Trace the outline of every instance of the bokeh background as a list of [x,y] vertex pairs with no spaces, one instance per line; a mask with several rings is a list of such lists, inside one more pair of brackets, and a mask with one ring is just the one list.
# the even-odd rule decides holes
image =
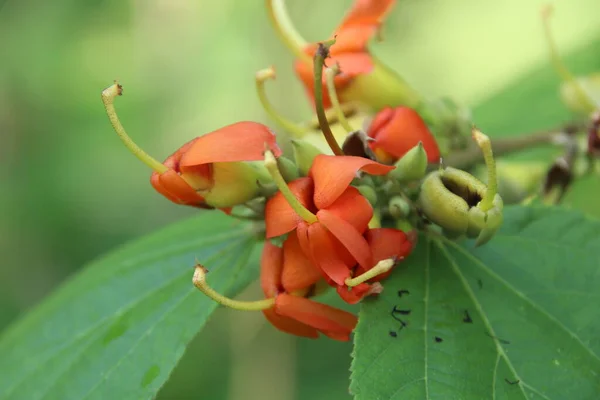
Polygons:
[[[312,117],[309,105],[291,71],[292,57],[275,36],[268,22],[263,0],[0,0],[0,331],[92,259],[129,240],[193,214],[196,210],[175,206],[153,191],[149,183],[150,171],[127,152],[109,126],[100,99],[100,91],[117,79],[124,85],[125,95],[117,100],[117,109],[130,135],[151,154],[162,159],[191,138],[233,122],[246,119],[269,123],[255,96],[254,71],[274,64],[279,78],[268,84],[269,95],[281,112],[300,121]],[[473,106],[501,92],[507,84],[548,60],[539,17],[542,0],[401,0],[384,26],[384,42],[374,43],[371,50],[428,97],[447,95]],[[349,399],[347,392],[351,345],[325,340],[316,341],[300,340],[275,332],[259,315],[219,311],[192,345],[158,399]],[[556,38],[563,54],[580,48],[600,37],[596,0],[557,0],[553,24]],[[289,11],[300,32],[311,42],[328,38],[352,0],[287,0]]]

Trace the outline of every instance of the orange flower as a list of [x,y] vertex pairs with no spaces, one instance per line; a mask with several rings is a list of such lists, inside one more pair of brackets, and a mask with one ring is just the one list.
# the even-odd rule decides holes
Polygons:
[[438,162],[440,157],[440,152],[436,141],[426,124],[415,110],[407,107],[398,107],[394,108],[386,107],[377,113],[369,127],[367,134],[375,140],[369,143],[370,147],[374,152],[380,162],[392,164],[402,157],[406,153],[420,142],[423,144],[429,162]]
[[[414,238],[410,238],[402,231],[391,228],[378,228],[367,230],[364,235],[372,254],[372,264],[367,268],[357,264],[354,269],[354,276],[359,276],[374,268],[380,262],[386,260],[394,260],[399,261],[409,255],[414,245]],[[345,284],[341,285],[337,285],[333,282],[329,281],[332,286],[335,286],[340,297],[346,302],[350,304],[355,304],[370,294],[378,293],[382,290],[381,286],[373,283],[386,279],[390,274],[393,268],[389,268],[386,272],[380,273],[363,283],[350,287]]]
[[372,263],[372,258],[368,243],[362,235],[367,228],[373,213],[371,205],[359,192],[356,188],[349,186],[359,170],[375,175],[384,175],[394,168],[362,157],[317,155],[314,160],[308,177],[300,178],[290,183],[289,188],[294,197],[291,201],[299,202],[304,211],[300,212],[290,204],[290,198],[280,191],[267,202],[265,212],[267,239],[280,236],[295,230],[301,247],[308,258],[323,271],[326,276],[338,285],[343,285],[345,280],[350,277],[350,268],[357,263],[368,269]]
[[350,334],[356,325],[358,319],[352,314],[308,299],[317,281],[321,279],[321,272],[306,258],[301,249],[296,235],[290,235],[284,243],[282,248],[277,247],[267,240],[264,246],[261,262],[261,284],[266,298],[275,298],[274,307],[262,311],[267,319],[279,330],[296,335],[311,338],[318,338],[319,332],[335,340],[348,341]]
[[[367,46],[369,42],[378,32],[385,18],[394,4],[396,0],[356,0],[353,6],[333,35],[336,39],[336,44],[330,49],[331,64],[338,63],[342,72],[333,79],[341,103],[357,101],[377,111],[386,105],[417,105],[420,96],[410,88],[403,79],[394,72],[380,63],[370,53]],[[295,71],[303,84],[309,97],[314,101],[314,73],[312,61],[319,44],[308,44],[301,38],[290,24],[281,1],[267,0],[271,18],[282,41],[298,56],[295,66]],[[324,108],[328,108],[332,105],[325,87],[326,83],[323,77]]]
[[265,145],[277,156],[282,154],[275,140],[275,136],[267,126],[253,122],[238,122],[197,138],[187,143],[164,161],[167,171],[160,173],[155,171],[150,180],[156,190],[175,203],[205,208],[217,207],[224,208],[243,203],[255,197],[260,187],[257,182],[267,175],[265,171],[261,173],[262,163],[252,165],[246,162],[253,161],[263,161]]
[[270,177],[263,164],[265,148],[271,151],[274,157],[281,156],[281,151],[276,143],[275,135],[263,124],[252,122],[239,122],[222,128],[195,139],[187,143],[161,163],[149,155],[136,145],[126,132],[117,115],[114,105],[115,98],[123,94],[123,87],[116,82],[103,91],[101,96],[109,119],[115,131],[129,151],[154,171],[151,178],[151,183],[156,190],[175,203],[204,208],[227,208],[247,202],[256,196],[265,178],[270,183]]

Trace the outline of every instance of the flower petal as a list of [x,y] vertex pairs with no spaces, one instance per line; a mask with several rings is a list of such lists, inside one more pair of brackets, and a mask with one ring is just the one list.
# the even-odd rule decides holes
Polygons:
[[338,42],[334,45],[332,49],[339,45],[340,51],[357,51],[365,49],[368,42],[378,31],[384,19],[390,11],[396,0],[356,0],[353,6],[346,16],[341,24],[336,31]]
[[422,142],[429,162],[438,162],[440,157],[440,152],[436,141],[426,124],[416,111],[407,107],[397,107],[391,110],[392,114],[390,114],[390,109],[385,109],[376,116],[368,131],[368,135],[376,140],[370,144],[372,150],[381,149],[398,159],[420,142]]
[[[367,271],[380,261],[391,258],[396,258],[401,259],[407,257],[412,251],[414,244],[404,232],[400,230],[391,228],[378,228],[368,230],[364,236],[370,246],[373,257],[373,265],[367,269],[360,265],[355,272],[355,275],[359,275]],[[376,276],[368,282],[376,282],[387,278],[393,270],[393,269],[385,273]]]
[[[337,42],[331,49],[332,56],[327,59],[327,65],[339,64],[341,73],[334,77],[334,85],[337,91],[343,90],[350,83],[354,77],[371,72],[374,68],[374,64],[370,55],[366,53],[333,53],[337,46]],[[295,64],[295,71],[305,88],[306,93],[314,106],[314,70],[312,65],[298,60]],[[327,109],[332,106],[327,87],[325,73],[323,73],[322,83],[323,103],[324,108]],[[313,45],[305,51],[313,57],[317,47]]]
[[[274,196],[269,199],[266,205],[265,211],[266,233],[266,238],[271,238],[279,236],[294,230],[299,223],[303,221],[301,217],[293,210],[287,201],[279,191]],[[310,210],[315,209],[312,201],[313,191],[313,180],[307,177],[303,177],[290,182],[288,185],[290,189],[303,205]]]
[[263,310],[263,313],[268,321],[274,326],[281,331],[298,336],[316,339],[319,335],[318,330],[294,319],[278,315],[274,309]]
[[283,291],[281,275],[283,270],[283,249],[278,247],[270,242],[269,240],[266,240],[264,245],[260,263],[261,267],[260,278],[261,286],[266,297],[271,298],[276,296]]
[[354,257],[358,264],[366,268],[370,267],[372,264],[372,256],[371,251],[367,242],[362,235],[362,232],[357,231],[350,223],[340,218],[327,210],[321,210],[316,214],[321,224],[327,228],[335,237],[350,253]]
[[372,251],[374,263],[386,259],[397,257],[397,258],[406,257],[412,252],[413,245],[406,233],[400,230],[391,228],[377,228],[375,229],[370,229],[365,233],[365,237]]
[[195,206],[201,208],[211,209],[212,207],[205,204],[204,198],[200,195],[190,186],[185,182],[175,170],[170,169],[161,174],[154,172],[151,177],[151,184],[157,191],[174,203]]
[[371,285],[366,283],[362,283],[354,287],[350,288],[344,285],[338,285],[336,289],[338,294],[346,303],[351,304],[355,304],[359,302],[369,293],[371,289]]
[[361,234],[366,230],[373,215],[373,208],[367,199],[354,187],[349,186],[338,199],[327,208],[328,212],[333,214],[352,225]]
[[322,273],[320,269],[311,262],[302,250],[299,242],[298,235],[290,234],[283,244],[283,268],[281,274],[281,283],[285,292],[291,293],[297,290],[309,288],[322,278]]
[[358,321],[355,315],[339,309],[301,297],[298,297],[286,294],[281,294],[276,298],[275,310],[278,315],[289,317],[320,330],[318,331],[344,335],[338,340],[349,340],[349,335],[355,327]]
[[281,151],[276,143],[275,135],[267,126],[255,122],[245,121],[232,124],[197,138],[194,142],[182,157],[180,163],[182,167],[186,167],[216,162],[255,161],[264,160],[264,153],[267,146],[274,154],[277,157],[281,155]]
[[396,167],[381,164],[372,160],[360,157],[348,156],[340,156],[316,155],[308,175],[314,179],[314,204],[319,209],[325,208],[332,204],[347,188],[360,170],[373,175],[385,175]]
[[[308,244],[310,247],[310,258],[313,262],[328,277],[337,284],[343,284],[345,280],[350,277],[350,269],[351,265],[346,264],[345,257],[341,256],[338,249],[341,245],[333,235],[323,226],[318,222],[308,226]],[[302,241],[302,237],[298,238]]]

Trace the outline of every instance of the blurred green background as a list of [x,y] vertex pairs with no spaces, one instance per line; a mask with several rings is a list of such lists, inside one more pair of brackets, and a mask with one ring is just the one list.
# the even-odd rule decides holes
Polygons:
[[[100,101],[100,91],[118,78],[126,90],[116,105],[124,125],[134,139],[151,154],[162,160],[190,138],[242,119],[269,123],[254,94],[254,71],[274,64],[279,78],[268,84],[269,96],[282,113],[301,121],[312,116],[307,101],[291,70],[292,57],[274,35],[268,21],[262,0],[56,0],[0,0],[0,254],[0,330],[35,304],[87,262],[122,243],[198,211],[173,205],[155,192],[149,184],[150,171],[126,151],[110,127]],[[505,85],[548,59],[538,14],[543,0],[404,0],[397,3],[384,28],[385,42],[372,44],[373,51],[428,97],[447,95],[472,106],[500,92]],[[261,315],[220,311],[197,339],[160,394],[159,399],[326,399],[349,398],[347,390],[351,345],[329,341],[300,340],[278,333],[264,323]],[[555,0],[556,12],[553,25],[560,51],[566,53],[600,37],[596,0]],[[300,32],[311,42],[328,38],[352,0],[287,0],[289,11]]]

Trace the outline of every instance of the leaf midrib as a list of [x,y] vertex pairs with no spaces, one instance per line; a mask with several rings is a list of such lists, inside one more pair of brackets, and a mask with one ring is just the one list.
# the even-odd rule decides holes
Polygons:
[[[489,332],[494,342],[497,354],[497,357],[504,358],[513,375],[518,381],[517,385],[518,385],[525,399],[529,399],[529,398],[521,383],[523,382],[500,343],[494,330],[481,304],[463,274],[459,267],[442,242],[451,243],[456,247],[460,247],[447,239],[434,239],[435,242],[446,257],[451,265],[452,269],[459,280],[465,291],[474,304],[481,318],[483,323]],[[492,397],[496,398],[496,387],[495,384],[492,388]],[[495,374],[493,380],[495,383]]]

